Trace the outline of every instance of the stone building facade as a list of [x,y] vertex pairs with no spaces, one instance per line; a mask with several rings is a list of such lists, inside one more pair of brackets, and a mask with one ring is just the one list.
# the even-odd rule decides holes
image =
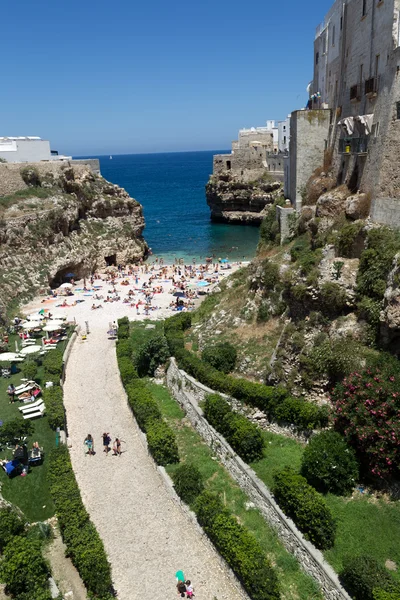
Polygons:
[[[400,201],[398,210],[393,200],[400,199],[400,180],[397,175],[397,164],[400,153],[400,37],[399,23],[400,0],[335,0],[322,25],[318,26],[314,46],[314,75],[311,94],[321,96],[317,101],[332,110],[332,121],[329,129],[328,146],[333,151],[333,166],[338,185],[346,183],[352,192],[358,190],[369,193],[372,199],[372,217],[389,224],[400,223]],[[386,200],[391,210],[383,210]]]

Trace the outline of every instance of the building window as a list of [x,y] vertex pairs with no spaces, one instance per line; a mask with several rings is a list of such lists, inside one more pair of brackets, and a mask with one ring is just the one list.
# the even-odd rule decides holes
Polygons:
[[333,25],[332,36],[332,46],[335,46],[335,25]]
[[318,65],[319,59],[319,52],[317,52],[315,58],[315,64]]
[[399,121],[400,117],[400,101],[397,101],[396,104],[396,117]]
[[366,14],[366,0],[362,0],[362,16],[365,16]]
[[379,63],[380,55],[376,55],[375,62],[375,80],[377,81],[379,69]]
[[340,21],[340,30],[342,30],[343,26],[343,16],[341,16]]
[[284,136],[283,143],[286,144],[286,136]]

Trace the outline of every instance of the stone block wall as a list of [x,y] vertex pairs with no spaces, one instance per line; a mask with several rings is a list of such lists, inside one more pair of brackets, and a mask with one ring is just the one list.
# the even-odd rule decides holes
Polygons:
[[319,110],[305,110],[295,111],[291,114],[289,155],[290,165],[289,173],[290,173],[288,196],[292,204],[296,206],[296,210],[300,210],[302,201],[302,194],[309,178],[315,169],[323,164],[324,151],[327,145],[329,134],[329,130],[331,119],[331,109],[321,109]]
[[326,600],[350,600],[349,596],[341,586],[337,576],[333,570],[325,561],[321,552],[314,548],[302,535],[291,520],[285,516],[275,501],[270,491],[249,466],[240,459],[222,436],[216,432],[203,416],[202,411],[198,404],[208,393],[215,393],[211,389],[204,386],[178,368],[175,359],[171,358],[170,365],[167,372],[167,384],[172,394],[186,412],[187,417],[193,426],[197,430],[244,492],[249,496],[266,520],[273,526],[286,549],[296,557],[304,571],[313,577],[318,582]]

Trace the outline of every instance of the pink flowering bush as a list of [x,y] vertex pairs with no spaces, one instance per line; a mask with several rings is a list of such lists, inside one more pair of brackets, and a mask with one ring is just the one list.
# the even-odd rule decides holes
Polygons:
[[380,478],[398,474],[400,461],[400,378],[384,374],[380,371],[369,369],[361,373],[353,373],[334,389],[332,399],[335,405],[335,427],[342,433],[349,444],[354,447],[366,472]]

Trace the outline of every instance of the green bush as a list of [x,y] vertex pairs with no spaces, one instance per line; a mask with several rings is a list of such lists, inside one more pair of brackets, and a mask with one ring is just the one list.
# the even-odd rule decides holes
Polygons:
[[22,437],[31,435],[34,429],[33,424],[31,421],[23,419],[21,415],[9,421],[6,421],[0,428],[0,443],[4,444],[8,442],[15,443],[14,441]]
[[368,232],[367,239],[367,249],[361,254],[357,278],[357,291],[360,297],[365,296],[378,300],[382,299],[386,289],[386,283],[387,277],[392,267],[395,254],[400,249],[399,234],[385,227],[379,227]]
[[276,216],[276,206],[275,204],[269,208],[261,224],[259,231],[259,246],[268,245],[273,245],[279,243],[280,239],[279,230],[279,225]]
[[352,258],[353,254],[353,250],[354,244],[356,240],[364,226],[364,222],[360,221],[355,223],[346,223],[338,233],[335,244],[338,255],[342,257]]
[[0,563],[0,580],[6,584],[6,593],[18,598],[23,594],[28,595],[25,597],[37,598],[37,592],[42,594],[43,599],[50,600],[51,596],[48,586],[48,578],[50,574],[49,566],[42,556],[41,547],[39,542],[16,536],[12,540],[5,548],[2,561]]
[[116,341],[116,350],[117,358],[119,359],[123,357],[130,358],[132,357],[132,348],[131,341],[128,339],[121,339]]
[[48,388],[43,389],[43,400],[45,404],[49,422],[50,427],[54,430],[58,428],[63,429],[65,422],[65,415],[63,403],[63,393],[61,387],[57,386],[55,386]]
[[29,380],[35,380],[35,379],[37,375],[37,365],[34,360],[28,360],[22,364],[21,369],[22,372],[24,377],[25,378]]
[[129,318],[126,316],[125,316],[117,320],[118,327],[122,326],[126,326],[129,327]]
[[301,473],[314,488],[323,493],[331,492],[338,495],[344,495],[349,493],[353,488],[358,478],[358,464],[353,449],[348,446],[342,436],[338,433],[332,430],[328,430],[313,436],[304,451],[302,459]]
[[332,340],[328,339],[318,346],[315,345],[308,356],[300,355],[300,362],[302,370],[310,379],[312,384],[316,378],[323,376],[328,376],[331,382],[335,383],[353,371],[361,367],[363,359],[363,348],[360,343],[356,342],[350,338]]
[[133,364],[131,359],[125,356],[121,356],[118,360],[118,364],[122,381],[124,386],[128,385],[138,378],[138,374]]
[[129,331],[129,326],[124,325],[120,325],[118,328],[117,333],[118,340],[127,339],[129,338],[130,330]]
[[174,433],[166,422],[153,420],[149,424],[147,430],[147,440],[149,450],[157,464],[164,466],[168,464],[177,463],[179,462],[179,454]]
[[274,415],[275,419],[281,422],[293,424],[302,429],[309,430],[327,426],[329,419],[329,409],[325,405],[323,408],[301,398],[294,397],[290,397],[285,399],[275,407]]
[[273,492],[278,503],[285,514],[292,519],[303,534],[310,541],[318,548],[324,550],[332,547],[334,543],[336,525],[331,512],[321,495],[311,486],[307,482],[305,478],[298,474],[292,469],[288,467],[274,474],[274,485]]
[[355,600],[374,600],[373,589],[385,590],[390,589],[393,583],[393,579],[389,572],[373,558],[369,556],[359,556],[350,559],[345,566],[339,577],[342,584],[350,595]]
[[112,585],[111,576],[111,571],[104,548],[103,544],[83,504],[78,486],[73,471],[67,447],[63,445],[56,449],[52,450],[49,456],[49,473],[50,491],[54,502],[62,536],[67,548],[67,552],[78,571],[91,597],[98,598],[102,600],[111,600]]
[[205,347],[202,353],[202,360],[218,370],[226,374],[234,370],[237,358],[237,352],[235,347],[231,344],[227,342],[223,342],[221,343],[213,344]]
[[204,407],[204,416],[213,427],[224,436],[235,451],[242,459],[248,462],[252,462],[260,459],[263,455],[264,441],[259,428],[245,417],[232,411],[227,401],[217,394],[206,395]]
[[184,502],[190,505],[203,492],[204,488],[203,479],[200,472],[197,467],[189,463],[183,463],[175,470],[172,476],[176,492]]
[[275,572],[268,559],[254,536],[233,517],[227,509],[223,507],[221,502],[215,494],[205,491],[195,500],[195,511],[199,522],[222,556],[227,562],[243,585],[252,600],[279,600],[280,595],[277,577]]
[[147,375],[152,376],[157,367],[164,364],[170,356],[169,348],[165,336],[156,335],[158,336],[150,338],[146,343],[139,347],[135,357],[135,363],[139,376],[143,377]]
[[59,380],[62,374],[63,360],[63,354],[60,350],[56,349],[46,354],[43,359],[43,366],[46,373],[57,376]]
[[150,422],[156,420],[160,421],[162,417],[156,401],[149,390],[142,381],[138,380],[134,384],[128,385],[126,389],[128,397],[128,401],[138,424],[141,429],[146,433]]
[[275,263],[271,262],[269,259],[265,259],[262,264],[262,280],[264,285],[268,291],[272,290],[280,281],[279,270],[279,266]]
[[333,282],[326,282],[320,286],[320,306],[322,311],[326,314],[335,316],[345,311],[347,299],[346,292],[342,286]]
[[14,536],[22,536],[24,533],[26,524],[18,513],[14,509],[9,506],[4,506],[0,508],[0,552],[2,553],[6,545],[11,541]]
[[377,588],[373,590],[373,599],[376,600],[400,600],[400,586],[395,584],[388,591]]

